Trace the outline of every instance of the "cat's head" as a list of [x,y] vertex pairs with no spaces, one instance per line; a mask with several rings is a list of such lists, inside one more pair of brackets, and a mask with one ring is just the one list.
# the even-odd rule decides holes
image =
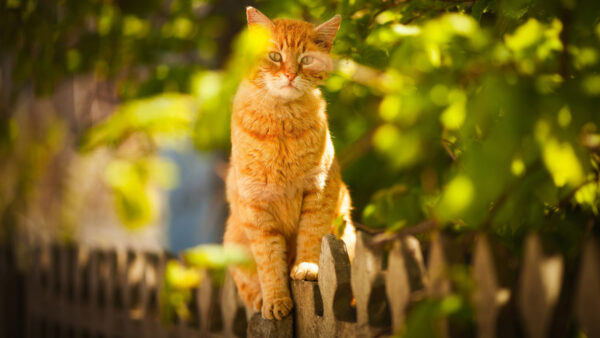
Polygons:
[[257,85],[265,89],[272,95],[286,101],[294,100],[313,89],[327,77],[332,68],[332,61],[329,54],[342,18],[338,15],[316,27],[310,23],[302,21],[282,19],[271,20],[259,11],[252,7],[247,7],[247,19],[250,27],[261,26],[267,29],[271,34],[271,42],[267,54],[260,62],[256,71],[253,75],[252,81]]

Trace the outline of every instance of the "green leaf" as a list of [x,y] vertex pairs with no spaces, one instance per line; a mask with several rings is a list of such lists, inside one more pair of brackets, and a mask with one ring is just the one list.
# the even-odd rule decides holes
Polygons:
[[471,15],[477,20],[481,20],[483,14],[491,11],[495,9],[495,1],[493,0],[480,0],[474,2],[472,7],[471,10]]
[[363,211],[362,220],[368,226],[377,228],[382,227],[393,228],[398,230],[406,226],[415,225],[424,220],[424,216],[422,202],[419,189],[409,189],[406,185],[398,184],[390,188],[379,190],[371,199],[371,201]]
[[200,245],[185,251],[183,257],[187,264],[196,267],[216,269],[222,269],[232,265],[239,265],[248,266],[254,264],[252,257],[247,248],[233,245],[225,247],[221,245],[212,245]]

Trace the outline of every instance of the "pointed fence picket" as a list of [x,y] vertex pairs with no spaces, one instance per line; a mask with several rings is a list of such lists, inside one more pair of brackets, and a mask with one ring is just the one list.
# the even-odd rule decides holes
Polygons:
[[[559,255],[546,252],[539,236],[534,234],[527,236],[518,275],[513,281],[500,280],[498,272],[503,266],[485,235],[479,235],[470,254],[461,252],[455,240],[440,233],[434,235],[425,256],[422,251],[418,240],[411,236],[400,237],[386,246],[373,246],[371,234],[358,232],[355,258],[351,265],[344,243],[331,234],[323,237],[318,281],[291,281],[291,291],[295,305],[294,314],[280,321],[266,320],[245,308],[229,274],[222,285],[214,283],[208,271],[202,284],[193,291],[193,299],[190,305],[191,318],[167,326],[160,321],[160,295],[166,262],[170,257],[167,253],[147,252],[117,249],[92,249],[82,246],[41,244],[32,250],[30,267],[25,273],[25,337],[206,337],[375,337],[391,335],[401,331],[411,309],[422,299],[445,297],[457,290],[450,273],[457,264],[470,264],[469,271],[474,286],[470,302],[475,314],[475,335],[486,338],[519,335],[535,338],[552,336],[552,322],[556,315],[572,316],[579,329],[589,337],[600,337],[600,247],[594,238],[584,244],[573,294],[562,294],[570,289],[563,287],[564,259]],[[458,337],[474,334],[447,319],[434,328],[441,336]],[[560,297],[572,297],[572,309],[557,308]],[[5,257],[7,250],[0,250]]]

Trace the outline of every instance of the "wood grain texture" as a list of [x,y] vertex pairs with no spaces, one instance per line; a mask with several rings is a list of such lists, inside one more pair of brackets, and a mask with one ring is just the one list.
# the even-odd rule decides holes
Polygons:
[[[369,235],[358,235],[356,265],[351,265],[344,242],[331,234],[322,239],[319,281],[292,281],[291,295],[296,305],[294,312],[280,321],[268,320],[253,312],[246,312],[231,276],[226,276],[224,286],[210,283],[211,272],[207,272],[202,285],[193,293],[195,298],[189,305],[193,318],[189,320],[180,318],[173,325],[161,324],[158,311],[167,253],[161,253],[40,244],[31,253],[31,264],[23,274],[26,288],[25,301],[25,337],[89,336],[126,337],[243,337],[248,336],[295,337],[373,337],[399,332],[406,321],[407,314],[416,303],[426,298],[426,289],[434,297],[444,297],[443,291],[455,288],[449,279],[437,285],[428,282],[431,278],[447,279],[447,271],[457,259],[452,256],[452,239],[441,236],[432,242],[429,255],[429,267],[425,269],[419,242],[411,236],[398,239],[390,250],[370,246]],[[476,323],[476,335],[483,337],[524,335],[535,337],[548,337],[550,324],[561,289],[563,257],[546,253],[538,235],[532,234],[526,240],[523,260],[514,296],[499,280],[494,248],[485,237],[476,238],[471,264],[474,287],[471,297]],[[578,282],[571,297],[575,300],[572,312],[565,312],[577,321],[580,329],[590,338],[598,334],[599,295],[598,290],[600,271],[598,243],[594,239],[587,242],[582,253]],[[372,297],[376,294],[386,296],[389,307],[386,311],[392,322],[384,325],[371,319],[380,312],[368,310],[375,308]],[[515,329],[503,330],[503,323],[498,323],[502,311],[518,312],[521,324]],[[449,319],[435,329],[448,337],[463,337],[467,331],[457,329]],[[387,270],[383,258],[388,255]]]

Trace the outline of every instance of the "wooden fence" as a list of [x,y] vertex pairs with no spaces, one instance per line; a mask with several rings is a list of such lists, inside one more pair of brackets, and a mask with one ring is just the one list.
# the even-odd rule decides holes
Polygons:
[[[388,251],[370,246],[370,235],[361,232],[358,237],[356,258],[351,267],[343,242],[330,235],[323,237],[319,281],[292,281],[291,288],[295,304],[294,314],[281,321],[264,320],[257,314],[247,313],[230,278],[226,277],[224,285],[220,286],[205,281],[194,293],[191,319],[168,326],[161,323],[159,317],[159,296],[165,264],[168,258],[166,254],[111,250],[93,250],[72,246],[42,246],[34,250],[30,268],[24,274],[25,288],[24,333],[26,337],[267,337],[365,337],[386,336],[398,332],[405,321],[408,309],[424,298],[438,299],[451,293],[456,286],[448,272],[456,262],[464,263],[464,258],[451,238],[435,235],[427,252],[427,265],[425,265],[419,242],[410,236],[395,240]],[[544,253],[539,237],[532,235],[526,239],[523,262],[519,262],[519,275],[505,282],[497,277],[506,262],[499,262],[485,237],[476,238],[468,269],[474,283],[471,301],[476,319],[470,329],[443,319],[435,329],[444,336],[511,337],[515,336],[542,337],[567,335],[566,329],[584,332],[589,337],[600,337],[600,247],[592,240],[585,244],[574,286],[569,288],[563,281],[567,277],[563,257]],[[3,257],[0,261],[0,271],[6,271],[7,261]],[[0,283],[2,292],[7,292],[4,278]]]

